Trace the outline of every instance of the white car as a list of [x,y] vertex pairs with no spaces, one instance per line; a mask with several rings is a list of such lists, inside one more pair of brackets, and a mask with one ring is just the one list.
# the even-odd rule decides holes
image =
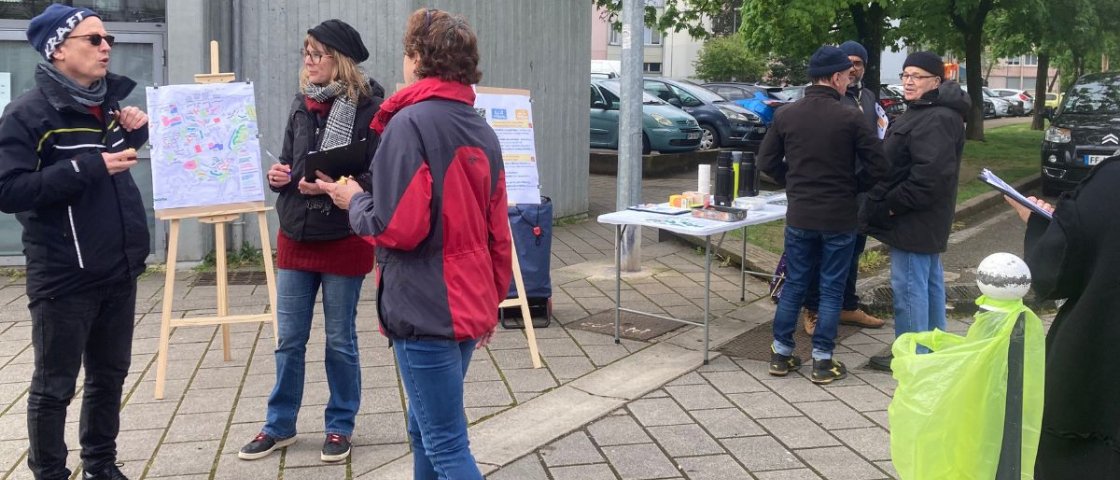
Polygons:
[[1028,92],[1024,90],[1012,89],[990,89],[995,93],[1001,97],[1010,97],[1019,99],[1023,104],[1024,114],[1030,114],[1034,109],[1034,100],[1032,95]]
[[[994,117],[1005,117],[1010,115],[1011,103],[1008,99],[1004,99],[989,93],[988,89],[983,88],[982,98],[991,102],[994,108]],[[961,87],[967,94],[967,88],[962,83]]]

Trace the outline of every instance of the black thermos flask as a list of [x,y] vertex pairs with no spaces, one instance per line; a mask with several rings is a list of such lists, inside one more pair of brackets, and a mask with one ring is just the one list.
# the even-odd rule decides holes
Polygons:
[[743,152],[743,161],[740,167],[740,180],[739,191],[741,196],[748,197],[753,197],[759,195],[760,179],[754,152]]
[[734,179],[732,167],[732,152],[728,151],[722,151],[717,155],[714,197],[715,205],[722,206],[730,206],[732,202],[733,179]]

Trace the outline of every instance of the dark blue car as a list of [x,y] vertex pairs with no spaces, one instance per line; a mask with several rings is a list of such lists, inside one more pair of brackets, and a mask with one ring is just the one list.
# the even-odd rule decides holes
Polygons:
[[759,115],[731,102],[714,92],[695,84],[655,77],[646,77],[643,82],[643,88],[649,93],[689,113],[696,119],[703,131],[699,149],[724,148],[739,148],[757,152],[767,128]]

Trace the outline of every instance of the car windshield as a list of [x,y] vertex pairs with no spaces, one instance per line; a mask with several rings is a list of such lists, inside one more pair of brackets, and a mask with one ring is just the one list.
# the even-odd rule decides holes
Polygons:
[[[601,81],[597,84],[602,87],[607,96],[607,100],[613,103],[616,102],[620,103],[621,89],[621,85],[616,81]],[[643,104],[667,105],[667,103],[660,99],[651,95],[643,90]]]
[[712,91],[698,85],[683,83],[678,84],[673,84],[673,86],[685,91],[690,94],[698,98],[705,103],[727,102],[728,100],[720,95]]
[[1116,77],[1104,77],[1082,83],[1078,83],[1067,93],[1062,102],[1064,113],[1087,114],[1120,114],[1120,76]]

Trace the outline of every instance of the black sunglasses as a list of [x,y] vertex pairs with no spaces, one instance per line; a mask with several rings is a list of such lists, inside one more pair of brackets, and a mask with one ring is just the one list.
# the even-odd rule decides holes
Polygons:
[[66,38],[68,39],[81,38],[86,38],[92,46],[100,46],[104,40],[111,47],[113,47],[115,43],[115,37],[111,35],[89,34],[87,35],[72,35]]

